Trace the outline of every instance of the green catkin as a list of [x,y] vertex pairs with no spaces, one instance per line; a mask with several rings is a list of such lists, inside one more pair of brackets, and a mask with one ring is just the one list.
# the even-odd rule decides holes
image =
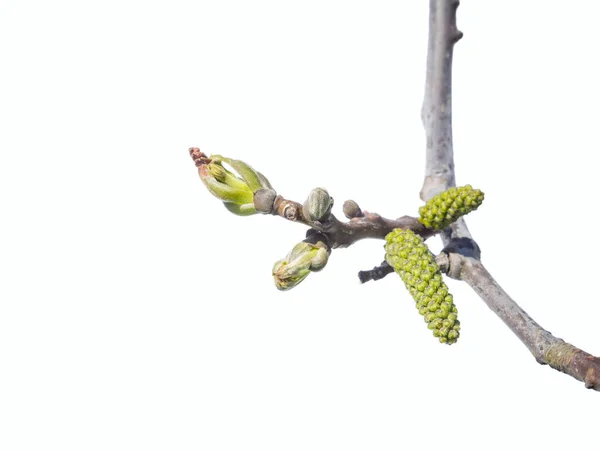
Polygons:
[[469,185],[451,188],[433,197],[423,206],[419,208],[419,212],[420,216],[419,221],[429,228],[438,230],[442,230],[462,216],[467,214],[475,210],[482,204],[484,197],[484,193],[478,189],[474,189]]
[[395,229],[386,236],[386,260],[400,276],[416,303],[417,308],[435,337],[442,343],[451,344],[455,343],[459,337],[460,323],[457,319],[457,309],[453,302],[453,298],[442,278],[442,274],[431,253],[421,237],[410,230]]

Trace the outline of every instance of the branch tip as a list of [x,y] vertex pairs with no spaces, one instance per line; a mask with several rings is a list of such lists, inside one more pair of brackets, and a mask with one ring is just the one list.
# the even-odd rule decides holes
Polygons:
[[193,147],[189,148],[189,153],[198,168],[201,165],[210,163],[212,161],[211,160],[207,155],[200,151],[200,149],[196,147]]

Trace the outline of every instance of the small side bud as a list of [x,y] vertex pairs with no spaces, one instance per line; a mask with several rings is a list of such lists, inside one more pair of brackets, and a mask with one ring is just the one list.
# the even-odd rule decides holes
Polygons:
[[343,207],[343,211],[346,217],[349,219],[355,218],[364,216],[363,215],[363,213],[361,209],[357,203],[353,200],[348,200],[344,202]]
[[254,205],[257,211],[264,214],[269,214],[273,211],[274,202],[278,194],[272,189],[260,189],[254,193]]
[[302,211],[305,219],[312,222],[318,222],[326,220],[330,213],[333,205],[333,200],[325,189],[321,188],[315,188],[310,193],[303,205]]
[[329,254],[326,244],[319,242],[313,244],[306,242],[299,242],[284,259],[277,261],[273,267],[272,273],[276,287],[280,290],[289,290],[301,283],[311,272],[319,271],[326,265]]

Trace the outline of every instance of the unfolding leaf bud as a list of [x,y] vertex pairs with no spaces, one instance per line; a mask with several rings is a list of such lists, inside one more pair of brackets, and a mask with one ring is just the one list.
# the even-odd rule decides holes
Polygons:
[[333,200],[324,188],[315,188],[310,193],[303,205],[302,212],[305,219],[312,222],[322,221],[326,220],[330,213],[333,205]]
[[461,187],[453,187],[429,199],[424,206],[420,207],[419,212],[420,216],[419,221],[429,228],[438,230],[442,230],[454,222],[459,218],[475,210],[482,204],[484,197],[484,193],[477,189],[473,189],[469,184]]
[[395,229],[386,236],[386,260],[400,276],[416,303],[417,308],[430,329],[440,342],[450,344],[455,343],[459,336],[460,324],[457,318],[457,310],[455,305],[433,256],[421,237],[410,230]]
[[321,270],[327,263],[329,253],[326,245],[322,242],[317,242],[315,245],[307,242],[299,242],[285,258],[276,262],[272,271],[276,287],[280,290],[288,290],[296,286],[306,278],[312,270],[314,272]]
[[225,163],[235,170],[235,171],[247,185],[250,190],[253,193],[260,189],[266,188],[267,189],[272,189],[271,185],[266,177],[246,163],[240,160],[236,160],[224,157],[220,155],[211,155],[211,159],[216,162]]
[[226,170],[220,164],[212,163],[207,165],[208,168],[212,176],[219,182],[224,183],[226,182],[227,174]]
[[[201,179],[211,193],[224,202],[225,207],[231,212],[237,215],[245,216],[257,213],[254,202],[254,192],[263,189],[267,189],[274,194],[272,187],[266,177],[242,161],[230,159],[217,155],[208,157],[196,148],[191,148],[190,153],[198,168]],[[236,174],[222,164],[226,163]]]
[[199,174],[201,179],[209,191],[216,197],[225,202],[232,203],[239,205],[253,203],[253,194],[245,183],[230,174],[222,167],[217,163],[211,162],[207,164],[200,165],[199,170]]

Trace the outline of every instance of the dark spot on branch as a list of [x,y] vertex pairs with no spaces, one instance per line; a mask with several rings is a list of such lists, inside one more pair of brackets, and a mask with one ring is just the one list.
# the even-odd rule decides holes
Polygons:
[[464,237],[460,237],[453,239],[446,245],[442,251],[447,254],[456,253],[466,257],[470,257],[479,260],[481,255],[480,249],[477,243],[473,239]]
[[318,242],[323,242],[327,247],[328,251],[331,251],[332,247],[329,237],[325,234],[318,230],[311,227],[306,233],[306,237],[304,240],[304,242],[315,244]]

